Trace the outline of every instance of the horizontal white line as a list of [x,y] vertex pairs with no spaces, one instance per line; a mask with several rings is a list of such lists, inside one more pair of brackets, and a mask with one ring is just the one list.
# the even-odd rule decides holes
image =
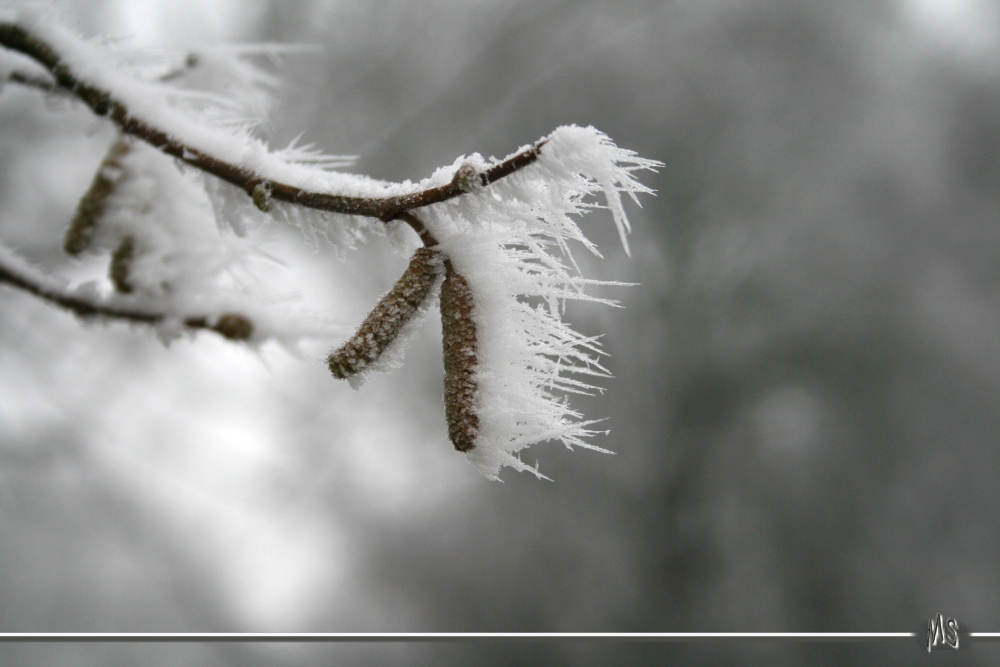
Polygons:
[[[527,632],[351,633],[211,633],[207,632],[185,633],[140,633],[62,632],[58,633],[0,633],[0,642],[332,642],[488,642],[493,641],[558,642],[562,641],[625,642],[738,641],[840,642],[915,639],[918,633],[910,632],[634,632]],[[971,633],[971,637],[993,638],[1000,639],[1000,633]]]

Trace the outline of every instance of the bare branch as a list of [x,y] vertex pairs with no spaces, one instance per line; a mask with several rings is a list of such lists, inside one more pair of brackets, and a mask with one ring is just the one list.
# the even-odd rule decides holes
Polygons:
[[[31,57],[51,72],[58,87],[74,94],[99,116],[109,116],[123,132],[140,138],[163,152],[232,184],[252,195],[255,187],[266,181],[247,168],[229,163],[183,143],[145,121],[132,115],[123,103],[113,98],[111,93],[80,81],[50,45],[32,35],[22,27],[8,22],[0,22],[0,45]],[[270,198],[316,209],[350,215],[373,217],[385,222],[400,219],[411,225],[429,246],[428,236],[421,223],[407,214],[411,210],[452,199],[468,192],[469,176],[464,175],[445,185],[405,195],[377,198],[356,197],[309,191],[292,185],[270,181]],[[481,173],[474,175],[482,186],[487,186],[535,162],[545,141],[542,141]]]
[[[27,292],[43,300],[68,310],[83,318],[97,317],[115,319],[141,324],[156,325],[168,319],[165,314],[146,309],[132,309],[108,304],[44,284],[23,272],[5,265],[0,260],[0,282]],[[191,329],[205,329],[214,331],[231,340],[245,340],[251,338],[253,331],[253,323],[240,314],[227,314],[220,317],[213,324],[208,317],[200,316],[189,317],[183,320],[183,325]]]

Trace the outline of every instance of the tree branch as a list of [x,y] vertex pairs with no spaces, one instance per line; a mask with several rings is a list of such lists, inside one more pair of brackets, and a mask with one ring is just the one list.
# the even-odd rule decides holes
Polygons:
[[[43,300],[68,310],[82,318],[99,317],[122,320],[134,323],[154,325],[166,320],[168,315],[143,309],[131,309],[104,303],[46,285],[22,272],[6,266],[0,260],[0,282],[25,291]],[[208,317],[201,316],[188,317],[182,321],[187,328],[212,330],[227,338],[234,340],[245,340],[251,337],[253,332],[253,323],[243,316],[238,314],[224,314],[212,325]]]
[[262,184],[269,188],[271,198],[316,209],[350,215],[373,217],[385,222],[400,219],[411,225],[428,246],[436,244],[423,227],[408,211],[448,200],[469,192],[475,179],[482,186],[487,186],[535,162],[539,156],[544,140],[481,173],[462,174],[460,168],[451,183],[406,195],[367,198],[310,191],[288,184],[265,180],[247,168],[229,163],[181,142],[149,123],[132,115],[123,103],[113,98],[111,93],[80,81],[52,47],[16,24],[0,21],[0,45],[31,57],[51,72],[58,87],[74,94],[99,116],[109,116],[123,132],[137,137],[167,154],[236,186],[252,196],[255,187]]

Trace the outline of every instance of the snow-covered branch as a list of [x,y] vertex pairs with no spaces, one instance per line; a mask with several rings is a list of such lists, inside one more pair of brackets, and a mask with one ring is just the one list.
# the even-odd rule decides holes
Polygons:
[[[536,161],[544,140],[523,149],[501,162],[473,175],[456,173],[452,181],[436,186],[388,196],[357,196],[312,190],[307,187],[269,177],[264,170],[255,170],[252,166],[228,161],[193,141],[189,142],[159,126],[153,121],[131,110],[125,94],[83,80],[68,61],[50,44],[17,24],[0,21],[0,45],[34,59],[52,74],[56,86],[79,97],[97,116],[107,116],[125,133],[139,138],[163,152],[245,191],[260,208],[267,208],[270,199],[335,213],[373,217],[385,222],[402,219],[412,226],[429,246],[426,233],[416,218],[405,214],[415,209],[446,201],[464,194],[475,184],[487,186]],[[44,88],[45,80],[17,73],[17,82]]]
[[[205,54],[208,64],[189,54],[182,67],[149,72],[108,46],[83,39],[46,14],[29,14],[0,23],[0,45],[29,57],[44,69],[40,75],[10,71],[4,78],[48,91],[63,91],[83,101],[96,115],[109,118],[120,132],[79,205],[63,244],[68,254],[108,251],[114,293],[106,297],[69,289],[37,273],[6,250],[0,254],[0,281],[85,316],[125,319],[166,328],[212,329],[227,337],[254,342],[283,336],[281,319],[262,311],[244,294],[226,294],[230,269],[256,250],[245,234],[247,226],[282,218],[299,226],[307,235],[321,234],[348,247],[369,228],[393,233],[396,220],[412,227],[422,241],[402,278],[383,297],[354,334],[327,357],[332,374],[359,387],[372,374],[399,366],[407,339],[431,307],[440,302],[443,338],[445,414],[451,441],[481,473],[494,480],[503,465],[540,474],[520,460],[519,450],[546,439],[606,451],[589,443],[592,423],[570,408],[567,395],[598,390],[588,379],[609,375],[599,362],[598,340],[579,335],[561,319],[566,300],[597,300],[584,291],[596,282],[582,277],[571,253],[571,241],[599,254],[577,225],[576,218],[599,206],[593,196],[602,193],[627,254],[629,226],[620,196],[651,192],[632,173],[660,165],[619,147],[595,128],[563,127],[499,160],[464,155],[418,183],[389,183],[336,170],[345,160],[293,145],[275,152],[253,134],[253,115],[269,76],[244,64],[241,53]],[[225,77],[227,96],[182,85],[199,70]],[[252,217],[227,210],[234,191]],[[232,101],[233,79],[245,98]],[[326,219],[304,216],[308,209],[326,214]],[[178,170],[171,158],[193,169]]]
[[149,309],[133,299],[121,298],[111,301],[87,289],[70,289],[62,282],[39,272],[0,245],[0,282],[25,291],[47,302],[68,310],[82,318],[105,318],[124,321],[135,324],[180,326],[194,330],[212,330],[231,340],[249,340],[254,334],[254,324],[243,315],[236,313],[225,313],[219,316],[197,315],[182,317]]

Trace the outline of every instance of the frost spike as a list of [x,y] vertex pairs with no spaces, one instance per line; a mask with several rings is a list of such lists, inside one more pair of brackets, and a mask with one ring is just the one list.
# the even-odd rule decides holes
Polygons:
[[407,269],[391,290],[384,295],[362,323],[353,337],[329,355],[328,365],[332,374],[339,379],[347,379],[359,373],[380,358],[398,336],[405,325],[409,322],[428,296],[440,271],[439,251],[419,247],[413,256]]
[[76,212],[64,236],[63,248],[69,255],[77,256],[90,246],[97,229],[97,224],[104,212],[107,199],[112,192],[121,174],[121,160],[131,149],[130,144],[120,136],[110,147],[96,172],[89,188],[79,201]]
[[479,420],[476,409],[477,385],[474,376],[477,364],[477,330],[472,315],[475,306],[471,289],[466,279],[456,271],[449,260],[445,260],[446,276],[441,288],[440,307],[442,322],[444,366],[445,370],[444,389],[445,414],[450,440],[458,451],[465,452],[474,449],[479,430]]

